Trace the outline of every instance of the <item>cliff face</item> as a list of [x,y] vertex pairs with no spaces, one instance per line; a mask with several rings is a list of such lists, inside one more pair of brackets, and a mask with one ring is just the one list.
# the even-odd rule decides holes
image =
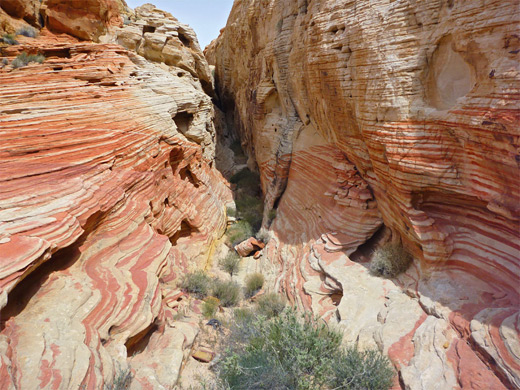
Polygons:
[[[225,207],[232,199],[227,183],[213,166],[214,147],[213,106],[200,81],[207,80],[207,66],[191,30],[167,14],[145,6],[122,28],[109,28],[101,43],[81,42],[67,35],[56,35],[44,29],[37,39],[18,37],[19,45],[2,47],[2,56],[12,61],[20,52],[43,54],[46,61],[15,69],[8,65],[0,69],[0,294],[1,317],[0,350],[0,388],[5,389],[100,389],[108,386],[130,367],[133,373],[132,388],[169,388],[175,384],[184,355],[195,337],[198,325],[174,320],[182,295],[174,283],[189,268],[203,268],[226,224]],[[148,60],[112,42],[128,32],[137,33],[148,44],[148,30],[165,25],[169,27],[152,38],[168,40],[184,62],[194,66],[166,62],[161,58]],[[7,22],[23,24],[19,19]],[[102,31],[111,22],[106,19]]]
[[[472,389],[520,387],[519,295],[519,148],[518,70],[519,38],[515,30],[519,17],[516,1],[458,2],[441,0],[422,2],[317,0],[236,0],[225,30],[205,53],[216,66],[216,82],[222,107],[235,127],[244,148],[260,171],[266,202],[263,224],[267,225],[269,209],[276,205],[278,215],[271,226],[274,236],[267,246],[263,262],[275,265],[276,285],[296,303],[344,324],[348,340],[378,346],[388,353],[399,370],[401,384],[411,389],[456,388]],[[386,240],[401,241],[414,256],[414,265],[396,280],[384,280],[370,276],[366,268],[372,250]]]

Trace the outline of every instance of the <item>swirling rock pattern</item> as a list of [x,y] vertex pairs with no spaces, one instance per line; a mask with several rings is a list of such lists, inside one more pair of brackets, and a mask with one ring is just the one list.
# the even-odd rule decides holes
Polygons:
[[[346,326],[346,339],[376,345],[389,353],[399,371],[401,384],[410,389],[445,389],[520,388],[519,293],[519,133],[519,41],[516,29],[519,19],[516,1],[464,2],[438,0],[425,2],[322,0],[236,0],[225,30],[206,52],[216,67],[216,82],[222,106],[234,123],[244,148],[259,167],[266,199],[264,226],[271,206],[278,205],[277,216],[271,226],[275,237],[264,250],[266,267],[269,262],[278,266],[276,284],[290,299]],[[366,266],[371,250],[387,239],[400,240],[415,258],[412,268],[394,281],[382,281],[369,275]]]
[[[38,39],[20,38],[20,45],[3,48],[10,61],[21,51],[45,54],[46,62],[15,69],[8,66],[0,69],[0,290],[1,297],[0,384],[1,389],[99,389],[110,385],[128,371],[133,376],[132,389],[170,388],[176,383],[182,362],[198,331],[198,324],[175,321],[178,302],[183,297],[176,287],[176,279],[190,268],[201,268],[206,265],[215,242],[226,227],[225,208],[233,200],[227,183],[213,166],[214,145],[213,110],[211,99],[204,91],[195,70],[193,75],[178,67],[160,62],[153,63],[117,44],[84,42],[43,31]],[[201,135],[196,141],[186,133]]]

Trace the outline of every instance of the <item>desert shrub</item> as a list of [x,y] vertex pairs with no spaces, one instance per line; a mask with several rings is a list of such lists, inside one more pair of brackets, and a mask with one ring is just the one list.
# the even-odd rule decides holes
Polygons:
[[255,314],[251,309],[247,308],[236,308],[233,313],[233,317],[235,322],[239,323],[252,321],[255,317]]
[[244,220],[240,220],[229,227],[227,233],[229,239],[232,244],[235,245],[240,242],[252,236],[253,234],[253,230],[251,226],[248,222]]
[[243,193],[238,195],[236,201],[237,209],[237,215],[244,220],[247,221],[254,231],[258,231],[261,227],[263,208],[263,203],[261,199],[255,196],[249,194]]
[[219,265],[221,269],[230,274],[231,277],[239,271],[240,267],[240,261],[241,259],[237,253],[233,251],[231,251],[226,257],[220,260]]
[[261,289],[263,285],[265,280],[264,277],[261,273],[254,273],[249,275],[248,275],[245,280],[245,295],[246,297],[250,297],[254,295],[257,291]]
[[2,58],[1,62],[2,66],[6,66],[10,63],[9,62],[8,58]]
[[[375,350],[360,351],[356,348],[351,347],[345,350],[333,366],[333,374],[332,387],[338,389],[343,389],[362,390],[366,389],[383,390],[389,389],[392,385],[392,380],[394,372],[388,359]],[[364,367],[364,371],[360,371],[358,367]]]
[[[385,390],[390,387],[393,373],[388,360],[374,351],[360,352],[354,348],[344,350],[341,346],[342,334],[331,329],[323,322],[310,316],[300,316],[292,309],[287,309],[278,316],[268,320],[261,316],[242,320],[236,317],[223,351],[222,358],[217,367],[218,373],[223,385],[239,390],[273,389],[286,390],[343,389]],[[371,381],[365,377],[378,379]]]
[[224,281],[217,279],[213,281],[212,291],[212,295],[220,300],[222,306],[227,307],[233,306],[237,305],[240,300],[240,286],[236,282],[230,281]]
[[400,243],[388,243],[375,250],[370,265],[370,270],[373,275],[380,276],[387,278],[392,278],[407,270],[412,261],[412,257]]
[[279,294],[273,293],[267,293],[259,297],[256,302],[256,309],[257,313],[268,318],[274,317],[282,313],[286,305],[285,301]]
[[186,291],[192,294],[201,299],[207,296],[212,286],[212,282],[209,276],[203,271],[199,271],[201,270],[186,274],[181,283],[181,288]]
[[275,219],[277,214],[277,210],[273,208],[273,209],[270,210],[268,216],[269,216],[269,220],[271,221]]
[[38,35],[38,31],[35,29],[29,26],[24,26],[20,28],[16,31],[17,36],[18,35],[21,35],[32,38],[36,38]]
[[217,298],[213,297],[209,297],[204,300],[204,301],[202,305],[202,313],[206,318],[210,318],[214,316],[216,314],[217,310],[220,305],[220,300]]
[[2,41],[7,44],[10,45],[17,45],[18,43],[14,34],[4,34],[2,37]]
[[42,63],[45,59],[45,56],[41,55],[30,55],[25,52],[19,54],[12,63],[12,67],[14,68],[18,68],[23,67],[27,65],[32,62],[38,63]]
[[248,169],[249,168],[245,168],[235,174],[230,178],[230,182],[236,184],[238,188],[253,189],[257,190],[259,188],[260,180],[259,174]]
[[261,229],[256,235],[256,238],[261,241],[265,243],[268,243],[270,239],[269,231],[265,229]]
[[126,370],[119,368],[117,371],[112,384],[105,384],[104,390],[122,390],[129,389],[133,376],[130,369],[126,369]]
[[226,210],[227,216],[231,217],[235,217],[236,215],[236,209],[229,207]]
[[235,198],[236,210],[235,215],[238,221],[238,223],[232,225],[228,230],[228,236],[233,245],[250,237],[260,229],[262,221],[263,205],[261,195],[260,178],[258,174],[250,171],[249,169],[245,168],[231,177],[230,182],[236,184]]

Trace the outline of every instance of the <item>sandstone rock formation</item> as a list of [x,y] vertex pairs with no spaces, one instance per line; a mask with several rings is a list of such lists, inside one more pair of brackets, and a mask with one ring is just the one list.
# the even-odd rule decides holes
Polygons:
[[78,0],[71,2],[66,2],[58,0],[2,0],[1,5],[1,9],[14,18],[22,19],[31,24],[40,28],[45,26],[54,32],[65,33],[84,40],[97,40],[100,36],[104,34],[109,26],[122,25],[123,19],[121,13],[127,9],[126,3],[122,0]]
[[[216,67],[216,81],[220,102],[250,158],[259,167],[265,196],[264,227],[271,207],[277,206],[277,216],[271,227],[274,236],[264,251],[264,265],[274,264],[277,288],[285,292],[293,301],[345,326],[347,340],[380,347],[389,354],[399,372],[400,385],[410,389],[520,389],[519,289],[520,282],[519,229],[519,47],[517,2],[513,0],[481,2],[428,1],[266,0],[236,0],[225,30],[207,50],[207,57]],[[395,280],[383,280],[369,275],[366,268],[372,250],[386,240],[401,241],[416,259],[408,272]]]
[[[0,317],[0,389],[103,389],[127,371],[133,375],[132,389],[153,389],[170,388],[176,383],[181,365],[197,332],[198,324],[176,321],[177,308],[183,295],[176,287],[176,280],[190,268],[205,268],[216,241],[226,227],[226,206],[233,202],[227,183],[214,167],[214,148],[213,105],[199,80],[207,80],[207,66],[195,42],[186,51],[179,42],[169,45],[179,52],[182,61],[165,64],[166,58],[153,58],[153,62],[115,43],[125,31],[109,28],[109,34],[103,37],[104,43],[82,42],[66,35],[59,35],[43,30],[37,39],[20,37],[20,46],[2,46],[2,55],[11,61],[21,52],[44,54],[46,61],[17,69],[7,66],[0,69]],[[166,14],[163,20],[152,20],[158,31],[167,22],[166,32],[182,31],[193,40],[193,32]],[[147,38],[146,26],[152,23],[138,10],[141,20],[124,26]],[[109,1],[85,1],[93,6],[83,9],[96,15],[96,9],[110,10]],[[56,2],[46,1],[47,12],[74,5],[50,6]],[[103,11],[102,25],[109,24],[110,12]]]

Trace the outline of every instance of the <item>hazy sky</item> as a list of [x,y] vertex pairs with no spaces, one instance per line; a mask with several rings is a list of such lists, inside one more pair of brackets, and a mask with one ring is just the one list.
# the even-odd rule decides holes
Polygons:
[[190,25],[195,31],[202,49],[218,36],[220,29],[225,26],[228,17],[234,0],[126,0],[129,7],[133,8],[146,3],[152,3],[158,8],[169,12],[183,23]]

